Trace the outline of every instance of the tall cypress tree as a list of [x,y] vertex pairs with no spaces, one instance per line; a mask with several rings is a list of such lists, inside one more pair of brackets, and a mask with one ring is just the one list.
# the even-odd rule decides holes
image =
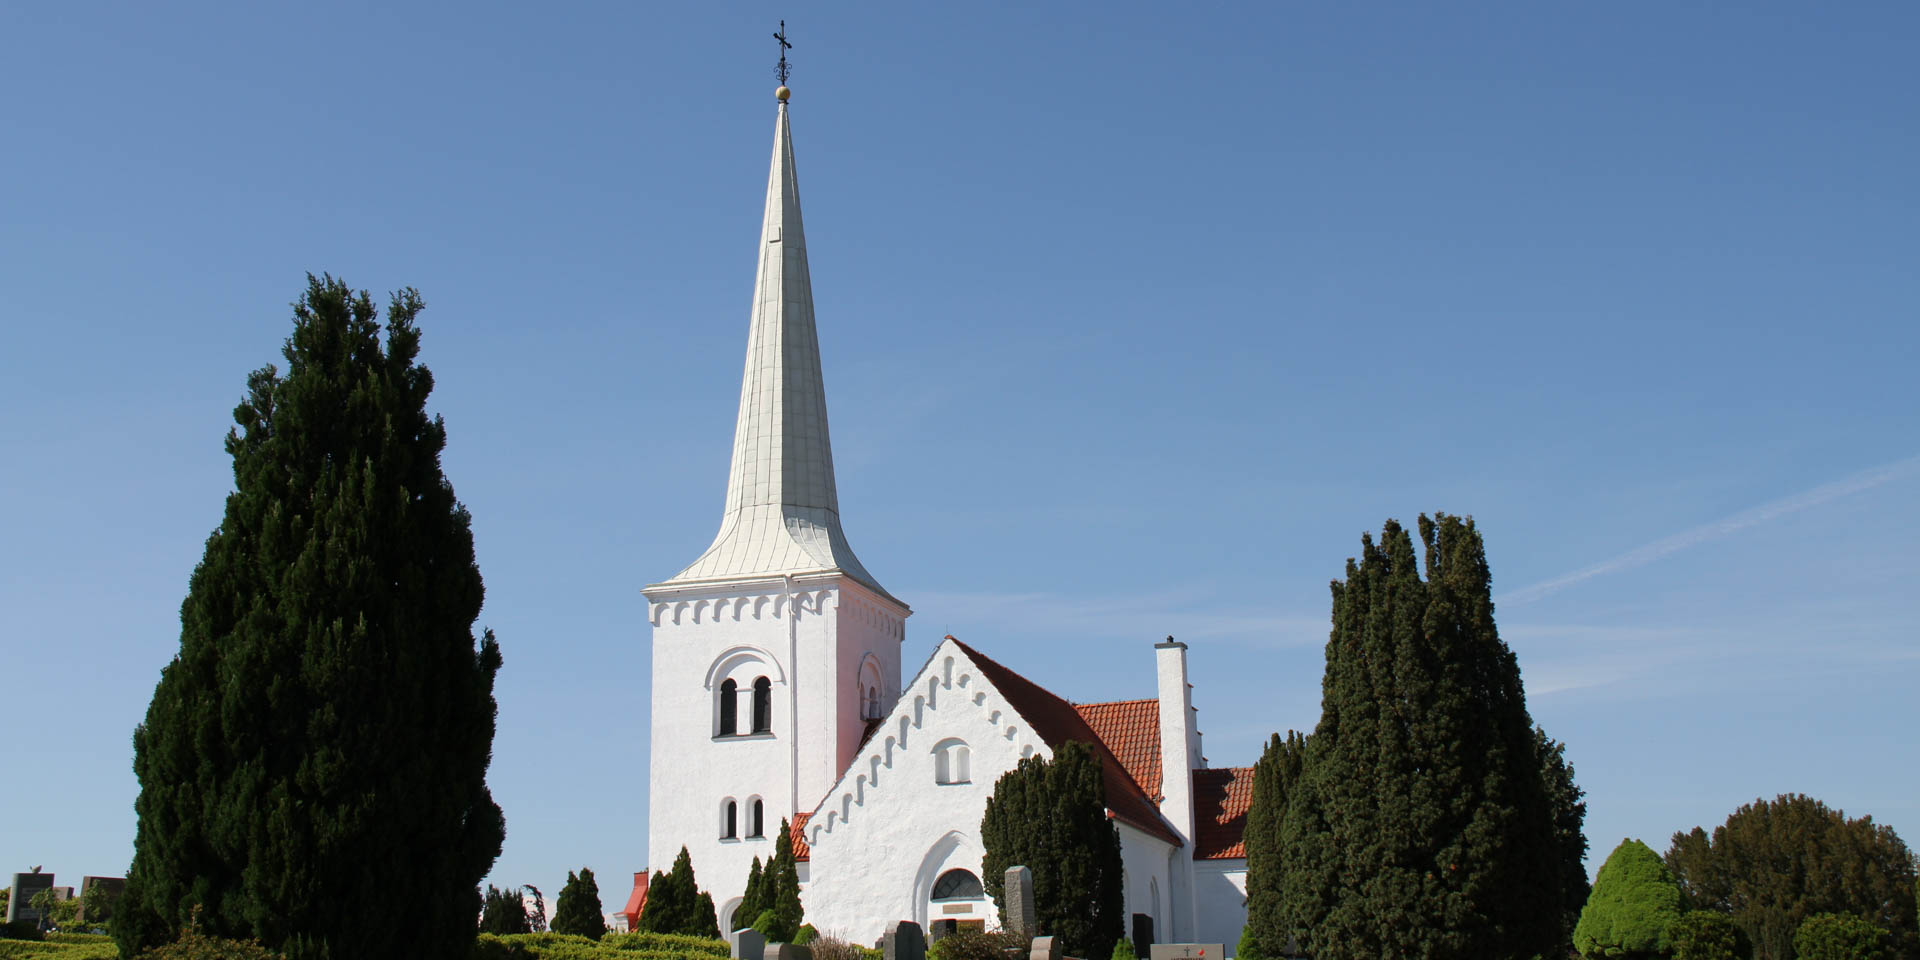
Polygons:
[[1029,757],[997,780],[980,825],[985,890],[999,906],[1001,924],[1008,922],[1004,875],[1011,866],[1026,865],[1032,871],[1039,935],[1060,936],[1067,951],[1078,957],[1108,957],[1122,934],[1122,863],[1117,829],[1107,816],[1100,761],[1086,744],[1068,740],[1055,750],[1053,758]]
[[1306,738],[1291,730],[1284,740],[1276,732],[1255,766],[1253,789],[1244,835],[1247,869],[1246,881],[1247,919],[1236,954],[1248,960],[1266,960],[1283,956],[1293,933],[1284,919],[1282,882],[1284,859],[1281,850],[1281,828],[1291,788],[1302,776],[1306,750]]
[[1410,535],[1393,520],[1384,525],[1379,546],[1364,536],[1360,561],[1348,560],[1345,581],[1332,583],[1333,627],[1327,647],[1322,718],[1308,741],[1304,774],[1283,816],[1284,918],[1316,960],[1381,957],[1460,958],[1546,954],[1556,947],[1562,922],[1564,870],[1517,663],[1496,632],[1484,544],[1472,522],[1444,514],[1419,520],[1428,576],[1422,579]]
[[424,408],[434,380],[417,360],[421,299],[411,288],[393,296],[383,328],[372,300],[330,277],[310,278],[284,349],[285,373],[270,366],[253,373],[226,441],[236,480],[182,605],[180,651],[163,670],[144,722],[134,734],[134,768],[141,785],[134,856],[116,935],[124,955],[175,937],[197,905],[207,933],[260,941],[302,956],[456,958],[469,951],[480,904],[476,886],[500,852],[505,824],[485,782],[495,724],[492,684],[502,658],[490,632],[477,645],[471,629],[484,597],[466,513],[440,469],[445,427]]
[[550,928],[555,933],[579,935],[598,941],[606,934],[606,928],[603,907],[594,875],[589,868],[583,867],[577,875],[569,870],[567,881],[560,891]]
[[1565,744],[1551,739],[1542,728],[1535,727],[1535,748],[1552,820],[1556,867],[1561,877],[1556,887],[1559,896],[1559,933],[1554,955],[1564,955],[1572,952],[1574,930],[1590,893],[1590,887],[1584,865],[1588,844],[1583,829],[1587,806],[1583,799],[1586,792],[1575,783],[1573,766],[1565,759]]
[[730,925],[734,929],[743,929],[751,926],[765,908],[762,904],[761,888],[763,884],[762,863],[756,854],[752,860],[748,877],[741,902],[737,905]]
[[800,899],[796,860],[790,823],[783,816],[775,845],[775,853],[763,874],[758,906],[763,911],[772,910],[779,919],[779,929],[790,937],[796,935],[804,922],[804,908]]

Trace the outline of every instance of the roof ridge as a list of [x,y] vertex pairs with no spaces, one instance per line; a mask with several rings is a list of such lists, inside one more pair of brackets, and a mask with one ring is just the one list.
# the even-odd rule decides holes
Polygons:
[[1075,706],[1100,706],[1151,702],[1158,703],[1159,697],[1148,697],[1127,699],[1079,702],[1070,701]]

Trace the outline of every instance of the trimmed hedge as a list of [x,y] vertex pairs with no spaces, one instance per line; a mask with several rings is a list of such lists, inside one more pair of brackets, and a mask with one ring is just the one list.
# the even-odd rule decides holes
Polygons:
[[476,942],[473,960],[725,960],[731,955],[726,941],[681,935],[642,932],[630,933],[609,933],[597,942],[583,936],[549,933],[504,935],[480,934]]
[[45,941],[0,940],[0,960],[119,960],[120,955],[110,936],[93,934],[50,934]]

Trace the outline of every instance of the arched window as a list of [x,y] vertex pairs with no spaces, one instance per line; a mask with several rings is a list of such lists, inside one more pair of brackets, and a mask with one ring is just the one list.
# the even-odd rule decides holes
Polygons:
[[771,702],[771,681],[764,676],[755,680],[753,686],[752,713],[752,732],[756,734],[766,734],[771,732],[772,707]]
[[981,881],[971,872],[964,869],[955,869],[942,874],[937,880],[932,891],[931,899],[936,901],[947,900],[976,900],[983,899],[985,895]]
[[866,720],[876,720],[882,718],[878,686],[867,686],[864,697],[862,718]]
[[934,749],[936,784],[961,784],[970,782],[970,751],[965,742],[956,738],[950,738],[937,743]]
[[764,838],[764,806],[762,800],[758,798],[751,800],[748,838]]
[[738,804],[734,799],[727,799],[724,804],[723,831],[720,839],[737,839]]
[[738,732],[737,699],[738,683],[732,679],[727,679],[719,686],[719,709],[718,736],[735,736]]

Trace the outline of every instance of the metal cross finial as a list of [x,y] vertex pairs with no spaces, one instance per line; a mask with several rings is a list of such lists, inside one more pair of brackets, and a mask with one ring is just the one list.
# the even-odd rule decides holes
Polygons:
[[780,31],[772,34],[781,46],[781,56],[776,71],[778,80],[782,86],[786,85],[790,72],[790,66],[786,57],[786,50],[791,49],[792,45],[785,36],[785,29],[784,20],[780,20]]

